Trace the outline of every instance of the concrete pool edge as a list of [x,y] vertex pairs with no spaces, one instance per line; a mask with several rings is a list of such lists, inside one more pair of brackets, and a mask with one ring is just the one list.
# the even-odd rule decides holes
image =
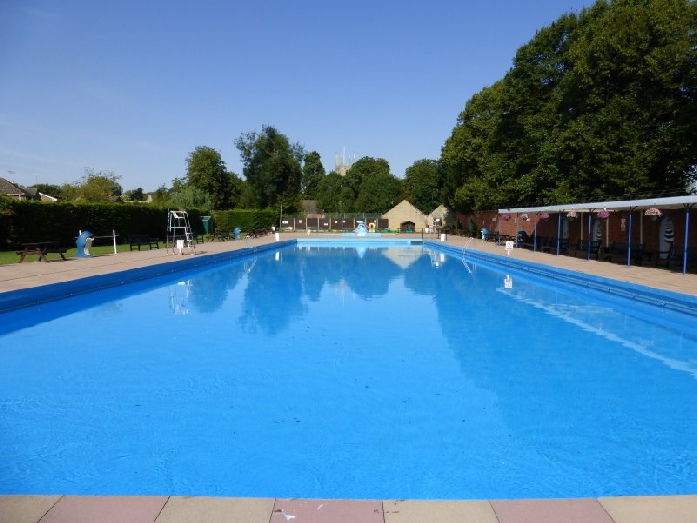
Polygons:
[[543,499],[464,500],[369,500],[199,497],[159,496],[55,496],[0,496],[0,521],[24,523],[55,523],[69,521],[98,521],[102,523],[125,521],[132,523],[179,523],[191,521],[244,521],[248,523],[272,523],[292,520],[297,523],[351,521],[355,523],[419,523],[425,521],[436,521],[440,523],[470,522],[485,523],[516,523],[523,522],[550,523],[560,521],[583,521],[587,523],[657,523],[661,522],[682,523],[695,522],[694,515],[697,511],[697,496],[649,496]]
[[203,256],[193,256],[178,260],[174,263],[167,262],[115,272],[90,276],[69,281],[9,291],[0,293],[0,313],[58,300],[72,296],[94,292],[115,286],[137,282],[165,275],[172,274],[192,269],[245,257],[257,255],[267,251],[274,250],[294,244],[295,239],[282,242],[265,244]]

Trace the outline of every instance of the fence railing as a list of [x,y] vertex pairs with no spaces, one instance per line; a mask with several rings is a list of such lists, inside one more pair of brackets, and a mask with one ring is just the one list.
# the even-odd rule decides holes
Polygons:
[[389,219],[371,217],[367,215],[364,217],[326,216],[327,217],[314,218],[285,216],[280,219],[280,228],[283,230],[306,230],[329,231],[335,230],[342,231],[353,231],[357,226],[359,221],[363,221],[368,228],[371,224],[375,224],[375,230],[380,231],[389,228]]

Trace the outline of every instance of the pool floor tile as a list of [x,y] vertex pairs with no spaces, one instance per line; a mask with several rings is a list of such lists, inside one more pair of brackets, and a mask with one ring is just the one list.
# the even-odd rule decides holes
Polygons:
[[332,500],[310,499],[277,499],[274,508],[270,523],[384,523],[382,501],[376,500]]
[[165,496],[115,496],[111,497],[93,496],[64,496],[49,510],[45,517],[41,519],[41,523],[153,523],[169,498]]
[[499,523],[493,509],[488,501],[433,501],[411,500],[386,500],[383,505],[385,523]]
[[61,496],[21,496],[0,496],[0,523],[35,523],[41,519],[59,500]]
[[579,498],[581,499],[553,499],[531,500],[502,500],[490,501],[500,523],[615,523],[597,500],[593,499]]
[[274,506],[274,498],[224,498],[202,497],[171,497],[168,501],[155,523],[187,523],[204,521],[208,523],[228,523],[232,521],[237,521],[247,523],[269,523]]
[[697,523],[697,496],[673,496],[657,497],[647,496],[645,497],[627,497],[599,498],[600,502],[616,523]]

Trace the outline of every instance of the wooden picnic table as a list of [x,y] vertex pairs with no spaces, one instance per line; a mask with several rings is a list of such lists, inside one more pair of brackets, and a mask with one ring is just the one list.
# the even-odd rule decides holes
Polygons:
[[17,251],[17,253],[20,257],[19,263],[23,262],[25,257],[29,255],[35,255],[39,256],[39,261],[48,262],[47,253],[59,253],[62,260],[66,260],[65,254],[68,249],[57,247],[57,242],[53,241],[41,241],[39,242],[32,242],[22,243],[22,250]]

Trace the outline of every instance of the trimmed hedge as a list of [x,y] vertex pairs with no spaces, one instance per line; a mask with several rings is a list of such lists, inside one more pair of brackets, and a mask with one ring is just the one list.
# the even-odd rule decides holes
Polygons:
[[276,222],[277,216],[275,212],[271,210],[230,210],[226,211],[213,211],[211,215],[214,223],[213,228],[210,232],[218,232],[227,230],[232,231],[235,227],[240,227],[243,232],[246,232],[257,229],[264,229],[272,227]]
[[[120,244],[126,242],[128,234],[147,234],[152,237],[162,239],[166,238],[168,209],[155,207],[145,204],[121,203],[89,203],[18,201],[13,200],[3,202],[0,218],[0,249],[5,250],[18,248],[22,242],[39,241],[56,241],[63,246],[74,246],[80,230],[88,230],[96,236],[108,236],[114,231],[119,235],[117,240]],[[187,209],[193,232],[202,233],[203,229],[199,209]]]

